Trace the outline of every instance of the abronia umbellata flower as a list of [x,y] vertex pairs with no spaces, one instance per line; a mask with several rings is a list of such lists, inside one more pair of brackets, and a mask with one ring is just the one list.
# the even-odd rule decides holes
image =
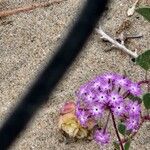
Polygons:
[[[124,76],[118,75],[120,74],[110,73],[105,73],[105,74],[98,76],[92,80],[81,86],[76,92],[77,99],[76,112],[75,112],[78,119],[83,127],[86,127],[86,125],[89,119],[94,119],[97,123],[105,113],[105,111],[110,111],[116,117],[121,118],[121,116],[124,120],[124,123],[127,129],[134,132],[138,127],[140,122],[140,118],[141,108],[137,101],[134,102],[128,98],[128,95],[132,94],[134,96],[140,96],[142,93],[140,85],[137,83],[132,82],[131,80]],[[97,143],[100,144],[107,144],[110,138],[109,134],[104,130],[100,130],[96,130],[94,134],[94,138]]]

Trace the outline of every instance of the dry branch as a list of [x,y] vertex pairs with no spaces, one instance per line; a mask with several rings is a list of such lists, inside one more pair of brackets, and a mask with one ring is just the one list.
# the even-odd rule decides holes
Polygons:
[[0,17],[5,17],[16,14],[23,12],[25,12],[38,8],[47,7],[51,5],[57,4],[66,0],[54,0],[50,2],[36,3],[35,3],[29,6],[19,7],[21,8],[16,8],[12,10],[5,10],[0,12]]
[[132,16],[134,14],[136,7],[139,2],[139,0],[136,0],[133,4],[131,8],[128,9],[127,13],[128,17]]
[[96,29],[96,32],[101,35],[101,39],[104,39],[108,41],[112,44],[112,47],[114,47],[123,51],[128,54],[134,58],[137,58],[138,57],[137,53],[132,51],[127,48],[122,44],[113,39],[103,31],[101,27],[98,28],[100,29]]

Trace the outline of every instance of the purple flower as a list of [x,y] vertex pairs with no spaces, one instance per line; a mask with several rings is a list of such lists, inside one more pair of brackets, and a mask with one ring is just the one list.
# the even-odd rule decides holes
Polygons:
[[103,130],[96,130],[94,134],[94,140],[98,143],[96,144],[102,145],[107,144],[109,142],[110,138],[110,134]]
[[98,90],[99,91],[102,85],[102,80],[103,82],[102,78],[98,77],[96,77],[92,82],[91,89],[95,90],[96,92]]
[[116,106],[112,108],[112,110],[114,114],[114,115],[118,116],[122,116],[122,115],[126,114],[125,104],[122,102],[116,105]]
[[116,79],[115,84],[119,86],[120,87],[122,87],[127,88],[131,82],[128,78],[118,75]]
[[[81,86],[76,94],[77,96],[76,115],[80,123],[83,127],[86,127],[87,122],[91,119],[95,121],[97,125],[98,124],[98,120],[103,116],[104,112],[108,110],[110,111],[119,119],[123,117],[124,123],[126,126],[127,130],[134,131],[138,129],[140,121],[141,108],[137,101],[133,102],[133,101],[128,100],[127,95],[130,94],[137,96],[141,95],[142,92],[140,86],[136,83],[134,83],[126,77],[122,76],[118,74],[110,73],[106,73],[102,75],[95,78],[89,82]],[[97,143],[100,144],[106,144],[109,142],[110,136],[106,131],[102,130],[96,130],[94,134],[94,138]]]
[[110,93],[109,97],[108,95],[109,103],[110,105],[114,107],[118,104],[122,102],[123,100],[123,98],[118,94],[114,92],[113,92],[111,93]]
[[142,93],[142,89],[141,91],[140,85],[139,85],[136,83],[130,83],[128,87],[129,92],[134,95],[136,96],[140,96]]
[[103,80],[107,82],[112,81],[114,81],[116,78],[116,74],[112,73],[106,73],[102,75]]
[[112,84],[107,82],[102,81],[104,82],[102,82],[101,91],[103,91],[104,92],[112,90]]
[[133,102],[134,101],[129,101],[131,102],[128,102],[126,107],[127,111],[129,114],[129,116],[139,116],[141,112],[141,108],[137,101]]
[[95,119],[96,117],[96,119],[101,117],[103,113],[104,109],[102,105],[100,103],[96,102],[90,105],[92,106],[89,107],[89,111],[92,116],[94,116]]
[[88,104],[88,103],[92,103],[95,99],[96,98],[96,94],[93,92],[89,90],[88,90],[86,94],[86,96],[85,94],[83,101],[84,99],[84,102]]
[[108,102],[108,98],[107,93],[103,92],[99,92],[98,94],[97,92],[96,98],[98,102],[102,104],[106,104]]
[[82,85],[76,93],[77,97],[80,99],[84,98],[85,94],[86,95],[88,88],[88,84],[83,84],[85,85]]
[[86,124],[88,120],[89,114],[85,111],[84,110],[76,109],[76,115],[79,121],[82,126],[86,127]]
[[137,129],[139,128],[139,118],[134,117],[136,118],[132,117],[129,117],[131,118],[127,119],[125,123],[127,130],[130,130],[134,132],[138,130]]

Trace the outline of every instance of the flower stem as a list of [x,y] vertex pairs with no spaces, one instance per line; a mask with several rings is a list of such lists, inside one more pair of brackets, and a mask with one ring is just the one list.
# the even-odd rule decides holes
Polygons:
[[124,149],[121,138],[120,137],[116,124],[115,119],[113,112],[111,112],[112,119],[114,128],[119,142],[120,144],[121,150],[125,150]]
[[[148,80],[148,71],[146,69],[145,76],[145,80],[147,80],[148,81],[147,86],[147,91],[149,94],[150,90],[150,80]],[[147,114],[149,117],[149,111],[147,109]]]
[[123,95],[123,99],[127,98],[129,96],[130,92],[128,91],[126,91]]
[[150,80],[148,80],[148,71],[146,70],[145,76],[145,80],[149,81],[148,82],[147,85],[147,91],[150,92]]
[[110,117],[110,110],[109,112],[106,123],[104,128],[104,132],[105,132],[108,125],[108,124]]
[[140,85],[143,84],[149,84],[150,81],[148,80],[144,80],[137,83]]
[[143,123],[145,121],[150,121],[150,116],[148,115],[144,116],[142,116]]

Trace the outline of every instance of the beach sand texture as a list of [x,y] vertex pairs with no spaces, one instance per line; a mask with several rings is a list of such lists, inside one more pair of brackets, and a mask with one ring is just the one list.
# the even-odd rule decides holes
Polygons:
[[[55,52],[55,48],[60,44],[68,31],[71,25],[75,20],[77,15],[80,11],[85,0],[66,0],[66,1],[45,8],[41,8],[0,19],[0,115],[1,125],[5,117],[7,117],[21,97],[26,91],[38,74]],[[93,33],[82,51],[54,91],[47,104],[42,107],[42,108],[31,121],[26,130],[11,148],[11,150],[87,150],[91,149],[98,150],[100,149],[113,150],[111,143],[104,148],[99,148],[93,141],[91,142],[80,141],[67,144],[65,142],[61,142],[61,136],[58,130],[57,121],[58,123],[58,110],[66,100],[74,100],[75,96],[74,92],[79,86],[98,74],[106,72],[116,72],[123,73],[125,69],[127,73],[134,81],[136,81],[144,79],[145,73],[139,66],[134,65],[129,56],[116,49],[107,53],[103,51],[107,49],[111,46],[101,41],[100,36],[95,33]],[[130,40],[127,47],[133,50],[137,49],[138,54],[140,54],[150,47],[150,25],[143,17],[136,13],[130,18],[126,15],[127,10],[134,0],[112,0],[108,10],[104,14],[100,22],[103,28],[110,36],[115,37],[115,33],[124,20],[130,20],[131,24],[131,28],[126,32],[131,35],[143,34],[143,38]],[[150,123],[145,123],[132,143],[131,150],[150,150]],[[0,4],[0,10],[12,9],[16,7],[24,6],[32,4],[33,0],[7,0],[3,0]],[[115,137],[114,131],[112,129],[112,124],[110,124],[109,127],[113,139]],[[45,2],[49,0],[35,0],[33,2]],[[140,5],[147,4],[143,0]],[[150,79],[150,73],[148,73],[149,77]]]

